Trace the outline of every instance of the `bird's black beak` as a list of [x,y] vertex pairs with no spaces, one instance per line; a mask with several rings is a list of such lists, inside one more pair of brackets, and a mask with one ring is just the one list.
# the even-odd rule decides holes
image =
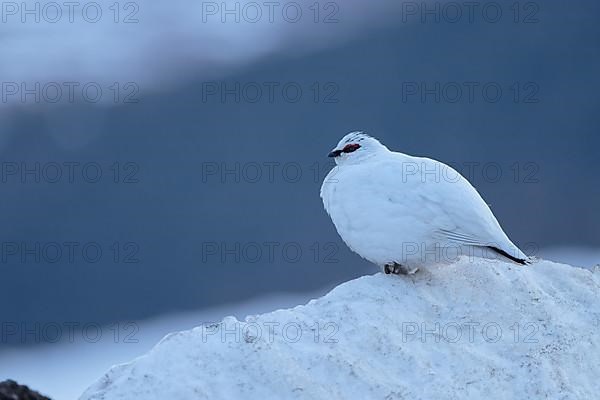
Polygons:
[[339,156],[342,152],[341,150],[333,150],[335,151],[331,151],[328,155],[328,157],[334,157],[334,158]]

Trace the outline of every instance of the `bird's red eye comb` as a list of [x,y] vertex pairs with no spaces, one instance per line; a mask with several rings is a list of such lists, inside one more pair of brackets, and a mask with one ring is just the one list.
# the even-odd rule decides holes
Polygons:
[[359,148],[362,147],[358,144],[347,144],[342,150],[343,153],[350,153],[355,151]]

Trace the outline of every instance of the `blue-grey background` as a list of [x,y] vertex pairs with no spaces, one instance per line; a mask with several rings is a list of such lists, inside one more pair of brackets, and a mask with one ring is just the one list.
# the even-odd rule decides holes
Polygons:
[[[599,4],[589,1],[543,1],[532,23],[514,22],[510,2],[501,2],[506,17],[494,24],[477,17],[474,23],[424,22],[412,17],[405,22],[397,6],[389,6],[389,13],[365,13],[363,24],[345,21],[345,6],[356,7],[356,2],[340,3],[339,21],[298,40],[274,31],[265,36],[283,42],[280,46],[243,61],[224,64],[203,59],[203,51],[192,51],[194,58],[177,53],[194,41],[170,37],[161,51],[148,55],[152,77],[131,75],[127,81],[140,82],[137,104],[2,104],[0,154],[3,167],[70,162],[99,164],[104,175],[98,183],[90,183],[76,174],[73,183],[64,178],[57,183],[9,175],[0,184],[1,242],[33,247],[37,243],[92,242],[100,244],[104,255],[98,263],[85,262],[77,252],[73,264],[64,257],[57,263],[7,256],[0,264],[0,315],[2,322],[39,323],[73,321],[105,324],[236,302],[276,292],[308,291],[329,286],[375,270],[344,246],[323,209],[319,196],[320,183],[332,164],[325,155],[348,130],[366,130],[394,150],[436,158],[452,165],[467,175],[482,194],[511,238],[528,250],[560,246],[600,247],[599,129],[600,51]],[[476,88],[474,102],[464,97],[455,103],[429,95],[404,97],[407,82],[428,85],[471,82],[499,84],[504,93],[498,102],[487,101]],[[206,91],[224,82],[230,87],[276,82],[281,87],[291,82],[302,89],[302,98],[294,103],[277,89],[272,102],[265,93],[257,102],[227,94],[223,99]],[[233,248],[258,243],[264,252],[255,263],[243,256],[206,254],[206,245]],[[0,62],[14,67],[10,80],[42,50],[33,45],[19,50],[22,57],[6,57]],[[303,251],[298,263],[282,254],[282,246],[291,243]],[[139,25],[130,28],[132,41],[139,30],[154,28],[140,17]],[[223,43],[211,48],[212,54],[239,51]],[[177,67],[151,68],[170,57],[177,58]],[[212,174],[213,167],[235,169],[239,162],[239,173]],[[33,344],[8,337],[0,346]],[[267,255],[266,242],[278,242],[272,259]],[[137,264],[122,260],[133,247]],[[111,248],[118,241],[121,253],[116,263]],[[116,49],[99,47],[94,52],[112,54]],[[95,62],[89,52],[75,56]],[[263,175],[253,183],[258,164]],[[515,100],[515,83],[523,90]],[[272,180],[266,163],[274,163]],[[121,174],[114,180],[115,162]],[[123,65],[106,65],[118,71]],[[66,79],[64,69],[56,79]]]

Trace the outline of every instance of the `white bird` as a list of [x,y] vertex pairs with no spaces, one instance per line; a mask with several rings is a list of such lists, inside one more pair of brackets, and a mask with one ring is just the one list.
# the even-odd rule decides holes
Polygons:
[[466,179],[451,167],[433,159],[411,156],[391,151],[376,139],[362,132],[351,132],[345,136],[329,154],[337,163],[324,180],[320,193],[325,208],[343,241],[355,252],[365,259],[377,265],[387,273],[401,274],[414,273],[420,268],[435,264],[454,262],[463,255],[490,258],[506,258],[518,264],[526,264],[531,261],[506,235],[490,209],[476,190]]

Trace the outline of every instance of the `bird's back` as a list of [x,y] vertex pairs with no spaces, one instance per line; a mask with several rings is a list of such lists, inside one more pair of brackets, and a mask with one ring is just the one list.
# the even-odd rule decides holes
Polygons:
[[526,256],[506,235],[490,208],[470,182],[457,171],[451,167],[434,159],[419,157],[414,157],[399,153],[390,153],[394,160],[396,174],[400,173],[403,187],[417,194],[414,199],[422,207],[431,207],[431,215],[436,221],[436,234],[452,242],[463,244],[471,244],[486,247],[495,247],[518,259],[526,260]]

